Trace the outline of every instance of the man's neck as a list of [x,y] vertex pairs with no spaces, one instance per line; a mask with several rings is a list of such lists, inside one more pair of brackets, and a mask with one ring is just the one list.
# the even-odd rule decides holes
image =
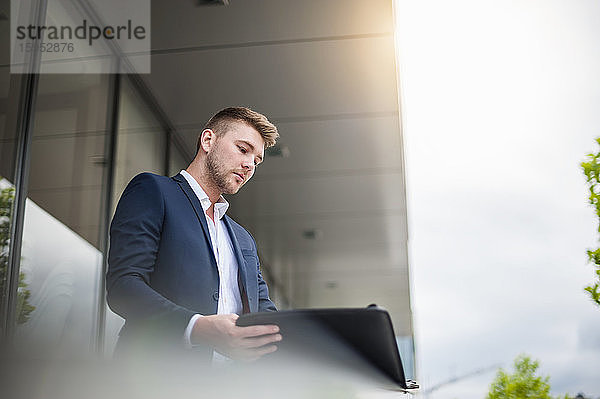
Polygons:
[[191,163],[186,170],[196,181],[207,195],[211,203],[211,208],[213,208],[215,203],[219,200],[221,196],[221,192],[215,186],[211,179],[208,178],[206,173],[201,168]]

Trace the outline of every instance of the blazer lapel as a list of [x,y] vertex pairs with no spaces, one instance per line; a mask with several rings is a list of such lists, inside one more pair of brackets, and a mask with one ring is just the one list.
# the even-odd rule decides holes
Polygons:
[[222,219],[226,227],[233,246],[234,254],[236,258],[238,266],[238,282],[240,290],[241,297],[243,304],[243,313],[249,313],[250,311],[248,300],[247,289],[247,285],[246,264],[243,257],[237,237],[235,235],[230,222],[229,218],[226,214]]
[[210,251],[213,255],[214,260],[214,253],[212,249],[212,243],[207,223],[206,217],[203,210],[199,200],[187,181],[180,173],[175,176],[171,178],[178,182],[180,187],[187,197],[191,204],[203,229],[204,235],[208,243]]

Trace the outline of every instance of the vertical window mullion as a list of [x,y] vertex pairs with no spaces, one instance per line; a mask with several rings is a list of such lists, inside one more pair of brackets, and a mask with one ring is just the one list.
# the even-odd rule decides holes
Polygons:
[[[12,339],[16,323],[16,310],[22,241],[24,222],[25,207],[28,190],[31,150],[31,145],[33,133],[33,126],[39,79],[39,74],[41,58],[41,53],[32,50],[27,61],[29,69],[27,74],[23,74],[18,115],[17,132],[18,146],[15,175],[15,193],[10,231],[9,258],[8,257],[6,288],[8,294],[2,308],[2,318],[4,338],[8,340]],[[47,0],[39,0],[31,11],[37,26],[43,25],[46,18]],[[34,49],[41,39],[36,37],[33,42]]]

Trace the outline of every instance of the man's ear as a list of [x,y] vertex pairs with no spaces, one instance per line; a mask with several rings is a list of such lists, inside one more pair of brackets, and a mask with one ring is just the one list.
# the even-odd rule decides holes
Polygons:
[[210,129],[204,129],[201,133],[199,139],[199,147],[207,153],[210,149],[214,143],[216,136],[214,132]]

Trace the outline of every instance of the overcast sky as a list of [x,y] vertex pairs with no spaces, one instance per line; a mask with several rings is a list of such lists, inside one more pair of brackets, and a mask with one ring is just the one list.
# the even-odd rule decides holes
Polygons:
[[[600,398],[600,308],[593,305],[582,290],[594,277],[592,265],[587,263],[585,250],[598,244],[597,222],[587,201],[587,189],[579,164],[587,153],[597,150],[594,138],[600,136],[600,0],[494,0],[397,0],[396,9],[408,192],[410,242],[409,246],[413,285],[418,370],[423,392],[441,382],[497,363],[508,369],[517,355],[524,352],[541,362],[541,373],[550,376],[553,394],[582,392]],[[490,371],[446,385],[430,394],[428,398],[483,398],[496,372]]]

